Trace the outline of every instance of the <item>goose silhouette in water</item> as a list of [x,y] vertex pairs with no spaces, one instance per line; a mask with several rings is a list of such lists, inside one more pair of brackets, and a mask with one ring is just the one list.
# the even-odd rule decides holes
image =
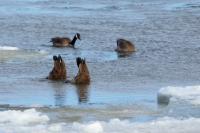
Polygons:
[[80,85],[76,85],[78,98],[79,103],[87,103],[88,101],[88,85],[86,84],[78,84]]

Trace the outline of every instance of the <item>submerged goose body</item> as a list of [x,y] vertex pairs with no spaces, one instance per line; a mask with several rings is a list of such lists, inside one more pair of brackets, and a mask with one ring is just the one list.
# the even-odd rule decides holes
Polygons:
[[89,84],[90,82],[90,76],[89,71],[87,66],[86,61],[85,59],[82,59],[79,57],[76,58],[77,65],[79,69],[78,73],[77,74],[74,79],[74,83],[77,84]]
[[118,52],[135,52],[136,51],[135,47],[133,43],[127,40],[123,39],[118,39],[117,42],[117,48],[115,50]]
[[77,57],[76,60],[77,65],[78,69],[78,72],[76,76],[71,80],[67,80],[64,82],[69,83],[70,83],[78,85],[89,85],[90,83],[90,76],[88,68],[86,62],[86,60],[79,57]]
[[66,66],[65,63],[60,55],[58,56],[53,56],[54,64],[54,66],[51,72],[50,72],[48,77],[47,78],[47,79],[54,80],[66,80],[66,74],[67,76],[66,72],[67,74],[66,70]]

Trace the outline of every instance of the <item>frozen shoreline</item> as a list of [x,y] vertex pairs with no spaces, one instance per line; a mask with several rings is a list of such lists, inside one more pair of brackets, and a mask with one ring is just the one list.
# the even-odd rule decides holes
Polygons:
[[28,132],[32,133],[36,132],[41,133],[81,133],[79,132],[88,133],[108,133],[112,132],[119,133],[123,132],[124,133],[135,133],[139,132],[146,133],[161,133],[159,132],[168,133],[195,133],[200,130],[199,126],[200,122],[200,118],[193,118],[181,119],[166,117],[158,118],[158,119],[147,122],[142,123],[140,122],[132,122],[128,120],[126,120],[112,119],[107,122],[105,121],[93,121],[85,123],[80,123],[76,122],[72,123],[52,123],[48,117],[48,116],[39,112],[34,109],[28,109],[30,110],[20,111],[11,110],[0,112],[1,121],[0,119],[0,131],[3,133],[9,133],[13,132],[18,133],[24,133]]

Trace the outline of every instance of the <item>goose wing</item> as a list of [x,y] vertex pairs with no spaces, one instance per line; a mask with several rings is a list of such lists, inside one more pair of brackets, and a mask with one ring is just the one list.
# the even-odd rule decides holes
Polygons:
[[127,46],[133,45],[131,42],[124,39],[118,39],[117,42],[117,46],[121,48],[127,48]]
[[62,39],[63,43],[70,44],[71,43],[71,39],[67,37],[62,37]]
[[63,39],[59,37],[55,37],[50,39],[52,40],[50,42],[56,43],[60,43],[62,40]]

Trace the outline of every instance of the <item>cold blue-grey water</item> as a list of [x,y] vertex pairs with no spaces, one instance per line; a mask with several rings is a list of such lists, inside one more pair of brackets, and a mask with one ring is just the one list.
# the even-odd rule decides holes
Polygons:
[[[25,133],[29,132],[48,133],[74,133],[78,132],[93,133],[101,133],[120,132],[129,133],[135,132],[154,133],[167,132],[174,133],[196,133],[200,132],[199,126],[200,122],[200,39],[200,0],[126,0],[121,1],[117,0],[80,0],[76,1],[70,0],[0,0],[0,110],[0,132],[5,133]],[[75,60],[79,56],[86,59],[89,69],[91,77],[91,83],[87,86],[77,86],[61,82],[47,80],[46,77],[52,69],[53,65],[53,55],[61,54],[66,64],[67,70],[67,78],[72,79],[78,71]],[[58,36],[64,36],[72,38],[77,33],[81,34],[81,40],[76,42],[75,49],[71,48],[56,48],[51,45],[50,38]],[[124,56],[115,52],[117,38],[123,38],[132,41],[137,49],[135,53]]]

